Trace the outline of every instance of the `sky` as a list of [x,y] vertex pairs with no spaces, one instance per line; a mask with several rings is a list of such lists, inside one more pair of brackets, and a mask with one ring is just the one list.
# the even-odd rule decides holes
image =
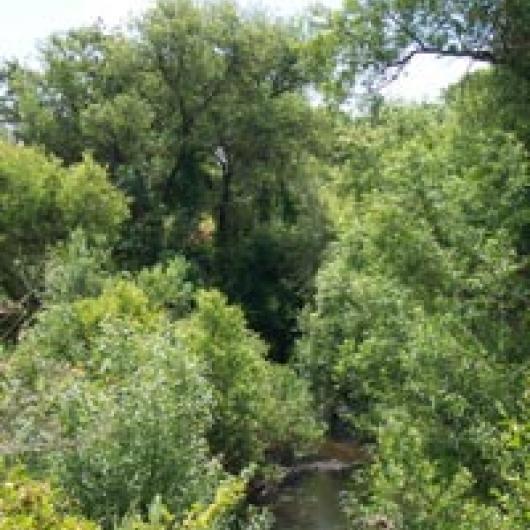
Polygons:
[[[130,15],[139,14],[152,4],[153,0],[0,0],[1,13],[0,24],[0,57],[16,57],[30,60],[35,51],[37,43],[53,32],[93,22],[98,18],[103,19],[106,24],[112,26],[125,22]],[[458,81],[467,71],[475,69],[481,66],[464,59],[422,57],[416,56],[397,80],[384,89],[383,93],[388,99],[419,102],[436,100],[447,86]],[[307,0],[238,0],[245,7],[259,6],[274,15],[287,15],[299,12],[314,2]],[[320,0],[329,7],[340,7],[342,0]]]

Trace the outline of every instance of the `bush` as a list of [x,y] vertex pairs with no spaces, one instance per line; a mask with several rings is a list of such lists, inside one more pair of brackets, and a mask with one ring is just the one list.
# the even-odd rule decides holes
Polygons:
[[180,257],[176,257],[164,264],[159,264],[149,269],[143,269],[137,276],[137,284],[146,294],[151,305],[155,308],[164,308],[174,319],[182,317],[191,311],[195,287],[195,282],[193,281],[191,268],[184,258]]
[[23,468],[6,468],[0,461],[0,530],[98,530],[99,526],[92,522],[71,513],[71,507],[62,492],[51,487],[49,483],[30,478]]
[[77,229],[71,234],[66,242],[61,242],[49,252],[45,264],[44,300],[48,304],[54,304],[64,302],[71,302],[78,298],[98,296],[102,291],[105,280],[109,278],[110,260],[110,253],[103,240],[96,244],[90,244],[83,230]]
[[400,530],[522,530],[508,514],[493,506],[489,506],[476,498],[473,475],[465,468],[450,460],[429,458],[429,449],[424,434],[433,426],[423,424],[400,409],[387,413],[378,432],[378,449],[374,461],[364,477],[358,477],[357,483],[346,504],[348,514],[354,529],[365,530],[381,527],[375,523],[385,521],[386,527]]
[[42,281],[42,267],[47,246],[67,238],[72,229],[82,228],[89,239],[105,237],[112,242],[116,239],[121,224],[129,214],[125,196],[111,185],[103,168],[94,163],[90,157],[85,157],[83,162],[69,168],[64,168],[57,159],[48,157],[36,149],[8,144],[0,139],[0,230],[3,248],[0,258],[0,288],[5,290],[12,299],[21,298],[31,288],[39,288]]
[[[145,511],[156,495],[160,495],[163,501],[177,518],[181,518],[188,507],[195,502],[208,497],[221,472],[217,465],[209,459],[205,435],[210,425],[211,393],[209,384],[201,375],[201,368],[198,362],[162,335],[146,335],[128,334],[126,330],[119,351],[129,350],[131,358],[142,359],[142,363],[128,373],[121,369],[110,373],[105,381],[80,381],[65,393],[59,405],[64,436],[69,440],[68,449],[58,452],[54,458],[56,471],[63,486],[78,499],[85,513],[108,526],[134,508]],[[106,348],[111,352],[115,335],[107,334]]]
[[[192,355],[199,357],[205,366],[205,375],[214,389],[213,425],[209,433],[209,438],[213,452],[222,454],[229,469],[238,470],[251,462],[262,462],[267,449],[283,444],[292,450],[313,444],[319,437],[321,432],[312,409],[312,401],[305,385],[288,369],[276,368],[266,361],[266,345],[252,332],[248,330],[241,309],[227,305],[226,299],[219,292],[199,292],[197,299],[197,310],[177,327],[177,337]],[[288,396],[293,401],[287,402],[282,400]]]

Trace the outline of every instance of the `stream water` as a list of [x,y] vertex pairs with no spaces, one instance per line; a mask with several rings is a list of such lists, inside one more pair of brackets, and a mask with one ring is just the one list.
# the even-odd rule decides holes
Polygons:
[[[281,487],[277,497],[270,507],[275,517],[274,530],[345,530],[349,527],[341,506],[342,493],[346,490],[350,471],[325,471],[325,465],[320,469],[301,474],[287,484]],[[361,462],[367,458],[358,445],[350,442],[341,442],[327,441],[320,451],[318,457],[324,464],[330,461],[337,461],[347,464],[352,464]]]
[[315,472],[300,477],[295,484],[284,487],[272,507],[275,518],[274,530],[346,530],[347,526],[345,517],[340,506],[341,493],[346,487],[344,474]]

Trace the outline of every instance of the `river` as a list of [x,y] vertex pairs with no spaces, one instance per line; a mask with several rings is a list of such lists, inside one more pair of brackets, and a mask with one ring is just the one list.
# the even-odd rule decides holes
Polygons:
[[333,469],[337,462],[352,465],[366,460],[366,455],[357,444],[350,442],[343,442],[327,441],[319,451],[317,464],[313,469],[300,473],[293,479],[282,486],[276,498],[270,507],[275,517],[274,530],[348,530],[348,522],[341,508],[341,499],[347,487],[351,472],[347,470],[338,471]]
[[341,493],[346,487],[346,479],[343,474],[333,473],[315,472],[300,477],[295,484],[284,487],[272,507],[275,518],[274,530],[347,530],[347,522],[340,506]]

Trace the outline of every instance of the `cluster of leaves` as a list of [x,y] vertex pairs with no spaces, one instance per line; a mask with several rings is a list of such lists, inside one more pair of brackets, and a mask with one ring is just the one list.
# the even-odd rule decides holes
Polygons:
[[[129,513],[148,514],[151,503],[159,496],[176,521],[184,521],[191,505],[209,506],[203,515],[189,516],[190,528],[226,528],[248,519],[248,524],[267,525],[266,516],[241,507],[241,484],[227,497],[219,485],[254,462],[262,464],[276,448],[293,453],[311,448],[321,435],[307,387],[289,368],[271,365],[266,359],[266,345],[247,328],[241,309],[229,306],[221,293],[196,290],[189,265],[181,257],[133,275],[111,274],[100,260],[109,255],[101,248],[91,248],[81,232],[74,233],[70,241],[54,250],[46,267],[45,307],[36,315],[35,322],[22,332],[18,346],[4,353],[1,384],[1,411],[5,420],[0,439],[4,453],[22,456],[32,468],[51,474],[76,501],[84,514],[108,528]],[[143,519],[130,514],[127,524],[134,529]],[[215,523],[220,516],[229,518],[233,523]]]
[[237,469],[246,462],[261,462],[268,451],[278,448],[285,450],[290,448],[307,449],[319,436],[320,428],[308,407],[312,402],[306,386],[288,367],[270,364],[265,360],[266,346],[259,338],[245,328],[243,313],[239,308],[227,306],[225,298],[217,292],[203,292],[198,297],[196,311],[178,327],[177,335],[188,349],[202,359],[206,366],[206,373],[213,386],[214,396],[217,406],[214,412],[214,422],[210,437],[214,451],[225,454],[229,468]]
[[[242,15],[232,1],[197,3],[190,0],[160,0],[133,24],[133,31],[111,31],[101,25],[72,30],[49,38],[40,51],[41,67],[36,70],[15,62],[6,64],[2,72],[5,84],[0,116],[9,124],[15,138],[31,145],[39,145],[68,164],[78,163],[88,150],[97,162],[107,167],[113,183],[130,197],[131,215],[125,223],[114,253],[122,267],[135,270],[183,252],[197,267],[210,284],[223,290],[233,302],[243,304],[253,326],[273,344],[273,355],[285,358],[293,337],[297,311],[307,298],[327,231],[309,168],[322,147],[321,137],[327,128],[323,113],[312,107],[302,92],[310,80],[302,29],[288,22],[272,21],[261,15]],[[98,203],[81,193],[71,199],[74,211],[90,211],[79,206]],[[264,240],[274,251],[267,263],[257,266]]]
[[326,28],[316,37],[316,45],[328,53],[320,58],[320,64],[326,64],[328,73],[327,86],[335,89],[335,94],[343,95],[349,92],[345,88],[361,81],[371,89],[378,89],[397,78],[408,64],[417,56],[466,58],[503,68],[528,81],[530,69],[530,56],[528,52],[528,17],[527,0],[344,0],[342,9],[317,17],[317,26]]
[[[63,491],[48,482],[31,478],[23,467],[7,467],[3,462],[0,471],[0,512],[2,516],[0,526],[1,530],[101,530],[101,527],[93,522],[74,514],[73,505]],[[128,513],[114,529],[118,530],[224,530],[233,526],[245,496],[246,476],[226,479],[220,482],[210,503],[206,505],[195,503],[182,521],[177,521],[175,517],[162,502],[160,496],[156,496],[148,507],[146,518],[141,517],[137,514]],[[254,529],[267,527],[268,522],[266,514],[253,512],[248,521],[248,527]]]
[[506,514],[493,492],[500,492],[509,499],[522,497],[515,492],[525,480],[506,481],[501,454],[505,418],[522,418],[514,405],[526,390],[528,328],[526,256],[520,252],[529,213],[526,191],[530,183],[526,151],[514,136],[497,128],[479,129],[456,105],[443,108],[384,109],[377,120],[359,120],[345,129],[339,138],[338,155],[342,166],[330,195],[340,235],[318,274],[316,299],[302,317],[305,334],[298,346],[298,361],[332,420],[338,418],[377,443],[376,455],[359,492],[366,492],[349,506],[354,526],[369,528],[380,515],[399,528],[524,528],[525,522],[513,511]]
[[[316,402],[332,425],[340,423],[375,444],[374,456],[345,504],[353,528],[522,530],[529,525],[529,311],[530,199],[528,105],[528,15],[524,0],[496,1],[351,0],[327,21],[327,30],[308,41],[302,27],[240,13],[232,1],[198,4],[190,0],[160,0],[124,32],[96,25],[53,36],[42,46],[39,70],[10,61],[1,70],[0,118],[9,126],[0,132],[0,313],[16,343],[0,350],[0,451],[23,460],[30,473],[54,480],[59,490],[16,469],[0,471],[0,528],[118,528],[128,530],[266,528],[268,515],[245,505],[245,489],[252,466],[309,451],[321,434]],[[399,108],[374,107],[371,118],[354,118],[311,104],[304,91],[315,82],[331,95],[342,81],[396,73],[418,53],[482,58],[499,67],[465,79],[439,107]],[[288,366],[271,364],[266,358],[286,359],[295,336],[298,311],[312,296],[316,269],[316,295],[303,311],[295,364],[305,381]],[[77,508],[94,523],[71,515],[60,490],[69,491]],[[319,263],[331,231],[337,236]]]
[[[312,175],[325,121],[301,93],[307,81],[302,32],[290,24],[241,14],[232,2],[197,4],[189,0],[159,1],[125,31],[110,31],[100,24],[51,36],[42,46],[39,70],[8,61],[2,69],[1,114],[10,131],[0,142],[0,280],[1,314],[15,343],[3,350],[0,367],[1,452],[22,458],[31,473],[40,472],[68,490],[83,513],[106,529],[121,524],[126,528],[263,528],[269,524],[266,515],[242,505],[246,480],[235,478],[250,465],[309,450],[322,433],[307,386],[290,368],[269,364],[269,346],[249,328],[244,313],[227,300],[243,304],[253,326],[273,341],[274,355],[285,356],[294,334],[297,308],[307,299],[327,230]],[[216,291],[199,291],[198,285],[222,287],[228,297]]]
[[0,290],[13,300],[19,300],[34,289],[40,289],[43,263],[47,246],[62,240],[72,231],[77,228],[83,229],[92,241],[105,237],[110,242],[116,240],[120,225],[128,215],[127,202],[123,194],[112,186],[104,169],[87,156],[82,162],[65,169],[58,159],[47,157],[37,149],[14,145],[0,140],[0,227],[2,250],[0,260]]
[[85,519],[69,514],[68,506],[65,497],[47,483],[31,479],[22,468],[7,468],[3,462],[0,465],[0,530],[100,530],[97,525]]

